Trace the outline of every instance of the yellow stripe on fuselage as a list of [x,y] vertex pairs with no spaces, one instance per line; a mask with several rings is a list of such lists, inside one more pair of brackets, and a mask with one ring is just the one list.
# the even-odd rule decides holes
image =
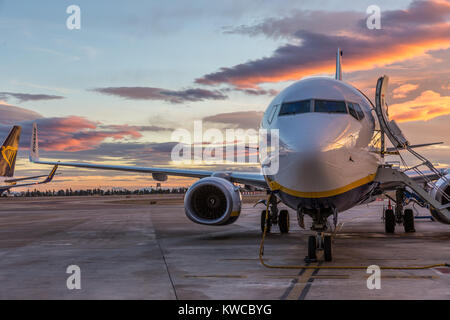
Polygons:
[[289,195],[304,198],[322,198],[335,196],[346,192],[371,182],[375,179],[375,173],[367,176],[363,178],[353,182],[345,186],[331,190],[326,191],[314,192],[307,192],[299,191],[287,188],[283,186],[277,182],[270,179],[266,177],[266,181],[268,182],[269,186],[272,191],[279,190]]

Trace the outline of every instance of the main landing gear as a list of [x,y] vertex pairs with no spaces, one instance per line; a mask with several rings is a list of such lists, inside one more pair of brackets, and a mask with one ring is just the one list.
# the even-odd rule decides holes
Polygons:
[[268,208],[269,212],[268,218],[266,221],[266,210],[261,210],[261,230],[263,233],[267,225],[267,233],[270,233],[272,225],[278,224],[281,233],[288,233],[290,228],[290,224],[289,213],[287,210],[283,210],[279,211],[278,208],[278,201],[275,196],[271,196],[269,200],[269,204]]
[[395,211],[391,208],[385,209],[384,214],[385,232],[391,234],[395,232],[396,224],[403,224],[405,232],[410,233],[415,232],[414,221],[414,215],[412,209],[403,209],[405,198],[404,193],[404,189],[396,189],[396,200]]

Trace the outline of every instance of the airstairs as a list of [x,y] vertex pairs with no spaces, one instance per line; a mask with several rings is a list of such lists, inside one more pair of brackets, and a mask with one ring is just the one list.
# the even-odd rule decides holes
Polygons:
[[[392,165],[381,165],[378,169],[375,181],[380,183],[395,182],[411,189],[429,205],[431,213],[436,220],[443,223],[450,224],[450,195],[445,192],[445,187],[450,185],[450,175],[446,175],[445,171],[438,170],[429,160],[414,150],[394,120],[389,120],[388,110],[388,106],[386,102],[386,95],[389,79],[386,75],[378,79],[375,97],[375,112],[380,125],[381,137],[381,155],[383,158],[386,153],[385,141],[384,137],[386,135],[394,147],[395,153],[399,155],[403,165],[401,169],[393,168]],[[419,164],[409,167],[400,153],[400,150],[406,151],[419,160]],[[416,179],[411,175],[413,174],[421,179]],[[424,184],[415,181],[421,180]],[[429,192],[425,189],[432,190]]]

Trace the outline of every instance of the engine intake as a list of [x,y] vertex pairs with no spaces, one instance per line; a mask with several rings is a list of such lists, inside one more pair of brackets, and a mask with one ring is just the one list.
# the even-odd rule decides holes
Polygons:
[[200,180],[193,184],[188,190],[184,199],[185,212],[187,217],[195,223],[207,225],[226,225],[235,222],[239,217],[241,209],[241,195],[238,188],[232,183],[225,179],[217,177],[208,177]]
[[[450,193],[450,185],[448,182],[450,179],[450,174],[448,174],[443,178],[439,179],[436,183],[436,187],[431,190],[430,195],[442,205],[445,205],[449,203]],[[446,217],[445,217],[431,206],[430,211],[433,217],[440,222],[450,224],[450,220]],[[446,209],[450,212],[450,207]],[[447,197],[444,196],[446,193]]]

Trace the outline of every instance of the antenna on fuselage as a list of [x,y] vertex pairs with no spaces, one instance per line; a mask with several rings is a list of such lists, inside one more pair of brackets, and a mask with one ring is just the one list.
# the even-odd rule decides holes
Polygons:
[[336,68],[335,79],[338,80],[342,80],[342,71],[341,58],[343,53],[341,49],[339,48],[338,47],[336,58]]

